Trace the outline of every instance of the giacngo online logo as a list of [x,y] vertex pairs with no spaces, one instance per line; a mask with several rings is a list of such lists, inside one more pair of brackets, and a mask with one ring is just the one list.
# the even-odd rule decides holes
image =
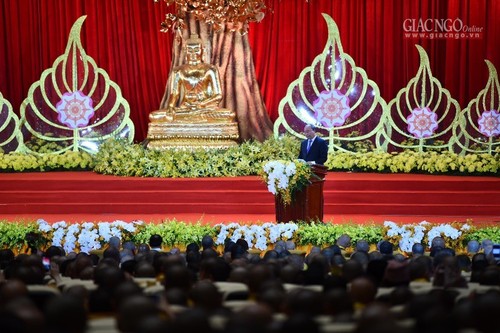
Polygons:
[[420,18],[421,19],[408,18],[403,21],[403,35],[405,39],[482,39],[484,27],[479,27],[475,25],[470,26],[466,24],[459,18],[451,19],[450,18],[444,19],[434,19],[430,18],[426,19]]

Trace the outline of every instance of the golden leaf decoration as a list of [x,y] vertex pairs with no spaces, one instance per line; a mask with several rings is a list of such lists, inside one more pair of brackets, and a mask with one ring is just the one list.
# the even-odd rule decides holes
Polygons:
[[[21,128],[25,134],[23,150],[35,152],[31,147],[29,142],[35,140],[47,143],[55,143],[57,147],[52,152],[60,153],[70,149],[74,151],[82,150],[93,153],[97,151],[100,144],[110,137],[125,138],[132,142],[134,134],[134,126],[129,116],[130,112],[129,104],[122,96],[120,88],[115,82],[111,81],[106,71],[98,67],[93,59],[87,55],[81,43],[80,36],[81,28],[86,16],[82,16],[74,24],[70,32],[68,43],[64,54],[60,56],[54,61],[53,66],[42,73],[41,78],[30,87],[28,94],[21,107]],[[72,125],[62,120],[61,110],[57,107],[67,102],[68,96],[82,96],[87,102],[85,108],[90,109],[89,104],[93,109],[86,114],[87,118]],[[73,109],[68,107],[65,111],[71,113]]]
[[327,138],[329,143],[329,150],[356,151],[361,141],[373,145],[383,126],[385,101],[381,98],[379,89],[375,82],[369,80],[366,73],[362,68],[356,67],[355,63],[351,56],[343,52],[338,26],[328,14],[322,14],[328,26],[328,40],[322,53],[318,55],[310,66],[303,69],[298,79],[292,82],[289,87],[286,96],[281,100],[278,111],[279,115],[274,125],[274,133],[276,137],[285,132],[289,133],[300,138],[304,138],[302,131],[306,124],[314,124],[323,137]]
[[[489,77],[487,82],[485,88],[480,91],[475,99],[471,100],[466,108],[462,112],[462,116],[456,128],[456,133],[463,133],[464,136],[462,140],[459,140],[458,144],[464,151],[475,152],[493,153],[500,145],[500,136],[498,132],[500,126],[498,114],[500,110],[500,86],[497,71],[494,65],[489,61],[485,59],[489,73]],[[498,116],[490,118],[490,128],[485,130],[481,118],[493,111]]]
[[19,118],[13,111],[12,105],[5,99],[0,92],[0,149],[5,153],[13,152],[17,150],[22,139],[21,133],[17,130],[19,122]]
[[[420,56],[420,65],[416,75],[409,82],[406,87],[400,90],[395,98],[387,104],[388,118],[383,137],[379,145],[386,144],[389,151],[407,149],[412,149],[420,151],[429,150],[453,150],[459,138],[455,134],[453,129],[459,118],[461,109],[458,103],[432,74],[427,54],[421,46],[415,44]],[[437,127],[431,127],[426,135],[417,135],[415,131],[411,130],[413,124],[411,118],[417,110],[425,110],[434,116]],[[423,119],[424,126],[428,125]]]

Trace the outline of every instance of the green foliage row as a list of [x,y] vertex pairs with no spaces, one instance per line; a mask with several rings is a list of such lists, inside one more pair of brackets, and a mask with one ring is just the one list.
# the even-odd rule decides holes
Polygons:
[[163,151],[147,150],[141,145],[131,145],[123,141],[112,140],[105,143],[96,156],[96,164],[94,170],[99,173],[126,176],[157,177],[220,177],[250,175],[256,175],[260,172],[263,163],[269,160],[271,155],[273,159],[293,159],[298,153],[296,140],[290,137],[285,137],[279,140],[270,139],[263,142],[247,141],[238,146],[232,147],[226,150],[206,150],[202,149],[190,150],[171,150]]
[[[93,170],[98,173],[125,176],[152,177],[219,177],[257,175],[261,173],[263,163],[272,160],[291,160],[297,157],[300,144],[297,138],[286,135],[277,139],[271,138],[263,142],[249,141],[225,150],[174,150],[158,151],[145,149],[144,145],[128,143],[124,140],[109,140],[101,145],[98,153],[94,156],[84,152],[67,151],[62,154],[54,154],[0,153],[0,171],[7,172],[65,170]],[[500,155],[498,151],[493,154],[474,154],[460,155],[447,151],[433,151],[419,152],[408,150],[398,153],[389,153],[378,151],[363,151],[357,153],[336,151],[330,152],[326,166],[333,171],[351,171],[397,173],[416,173],[474,175],[498,175],[500,170]]]
[[[298,229],[293,238],[297,245],[302,246],[312,245],[321,247],[332,244],[343,234],[349,235],[353,244],[360,240],[365,240],[373,245],[386,238],[383,227],[379,225],[367,225],[320,223],[298,223]],[[146,223],[129,239],[137,244],[147,243],[152,234],[160,234],[163,238],[166,247],[178,247],[183,248],[190,243],[200,243],[203,235],[217,236],[215,228],[207,224],[191,224],[174,220],[166,220],[161,223]],[[37,232],[37,224],[33,221],[22,221],[16,223],[5,221],[0,221],[0,248],[10,248],[18,253],[27,247],[26,235],[31,232]],[[464,239],[463,247],[471,240],[481,241],[485,239],[491,239],[495,244],[500,244],[500,228],[495,226],[488,226],[471,231]],[[40,247],[47,245],[44,240],[40,240]]]
[[492,155],[484,153],[480,154],[474,154],[460,155],[447,151],[438,152],[434,151],[426,152],[419,152],[407,150],[400,153],[388,153],[376,151],[364,153],[358,153],[338,152],[330,153],[329,158],[326,164],[330,170],[340,170],[361,171],[395,173],[419,173],[442,174],[471,175],[498,175],[500,168],[500,153]]

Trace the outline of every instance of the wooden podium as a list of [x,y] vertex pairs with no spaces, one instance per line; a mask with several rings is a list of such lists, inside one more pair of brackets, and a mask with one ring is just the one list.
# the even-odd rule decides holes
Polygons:
[[313,165],[311,166],[313,174],[310,180],[311,184],[299,191],[294,193],[290,205],[284,205],[280,196],[275,196],[276,221],[279,222],[302,221],[308,222],[319,221],[323,221],[323,209],[324,203],[323,190],[325,178],[327,171],[327,167],[320,165]]

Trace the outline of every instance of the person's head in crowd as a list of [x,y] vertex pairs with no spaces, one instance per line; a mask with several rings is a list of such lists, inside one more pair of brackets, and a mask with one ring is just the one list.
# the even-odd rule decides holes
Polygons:
[[431,247],[429,254],[430,257],[434,258],[437,254],[443,250],[444,250],[444,247],[440,246],[435,246]]
[[201,280],[195,283],[194,283],[189,293],[190,299],[192,300],[194,308],[199,308],[203,310],[208,314],[217,313],[222,307],[222,302],[223,300],[222,295],[214,284],[209,280]]
[[253,265],[249,267],[248,274],[248,286],[250,294],[254,296],[258,294],[261,290],[262,285],[266,282],[274,278],[273,273],[274,273],[272,269],[269,265],[262,263],[258,263],[260,264]]
[[278,256],[283,252],[285,251],[284,241],[283,243],[277,244],[274,245],[273,251],[275,251],[278,255]]
[[280,279],[283,283],[298,284],[301,280],[300,276],[302,271],[299,268],[292,264],[285,264],[287,265],[283,266],[280,272]]
[[382,278],[381,286],[385,287],[406,286],[409,284],[410,280],[408,265],[409,262],[402,262],[394,260],[389,260],[385,270],[383,280]]
[[425,251],[425,246],[421,243],[414,243],[412,246],[411,253],[412,251],[412,256],[415,257],[419,256],[424,255]]
[[345,249],[351,246],[351,238],[350,236],[346,234],[342,234],[337,240],[336,243],[341,249]]
[[490,255],[493,249],[493,242],[489,239],[484,239],[482,242],[482,247],[485,255]]
[[10,301],[15,299],[24,297],[28,297],[28,289],[25,283],[18,279],[9,279],[4,282],[0,284],[0,310]]
[[351,297],[348,292],[346,288],[333,288],[325,291],[325,313],[334,317],[336,322],[351,322],[354,311],[354,306]]
[[188,244],[187,243],[186,249],[186,253],[189,252],[199,252],[200,250],[200,248],[198,244],[193,242]]
[[231,260],[240,259],[246,257],[248,253],[244,246],[240,244],[236,243],[231,247],[231,252],[230,250],[231,256]]
[[111,236],[108,241],[108,245],[109,247],[113,247],[119,250],[121,249],[121,240],[120,238],[116,236]]
[[443,248],[446,247],[445,241],[444,238],[437,236],[438,237],[434,237],[431,241],[431,248],[434,247],[438,246]]
[[467,244],[467,254],[472,255],[478,253],[481,247],[481,244],[476,240],[470,240]]
[[447,288],[467,288],[467,282],[461,273],[457,258],[453,256],[445,256],[435,268],[433,283],[433,286],[437,286]]
[[200,274],[199,272],[200,279],[208,279],[212,281],[227,281],[231,270],[231,266],[221,257],[211,257],[201,261],[200,268]]
[[363,268],[366,269],[366,267],[369,261],[369,256],[367,252],[363,251],[356,251],[350,256],[350,260],[354,260],[357,261],[362,264]]
[[322,285],[326,276],[330,272],[330,267],[329,260],[321,254],[314,257],[308,265],[307,269],[304,272],[304,283],[308,285]]
[[245,251],[248,251],[249,250],[249,246],[247,241],[245,239],[241,238],[237,240],[236,243],[237,244],[243,247]]
[[103,253],[103,258],[109,258],[114,260],[118,263],[120,263],[121,260],[120,253],[119,249],[118,249],[114,247],[110,247],[106,249],[105,249]]
[[348,260],[343,264],[342,269],[342,275],[347,282],[350,282],[356,278],[361,276],[364,274],[364,270],[362,265],[360,262],[353,260]]
[[215,246],[214,241],[212,237],[208,235],[206,235],[202,237],[202,239],[201,244],[203,249],[213,248]]
[[381,242],[380,241],[379,249],[380,253],[381,253],[385,256],[393,256],[394,246],[391,242],[385,240]]
[[201,309],[195,308],[191,308],[180,312],[181,313],[176,314],[175,319],[172,324],[172,328],[171,332],[184,333],[196,333],[200,332],[207,333],[213,333],[215,332],[212,328],[209,321],[209,317],[207,313]]
[[391,306],[402,305],[408,304],[411,299],[413,298],[414,294],[414,292],[407,286],[398,286],[393,288],[389,295],[389,302]]
[[162,251],[163,239],[161,235],[157,234],[154,234],[150,236],[149,243],[148,243],[151,250],[160,251]]
[[322,293],[308,289],[302,288],[295,288],[297,289],[290,290],[287,295],[286,300],[284,304],[285,308],[285,314],[290,317],[302,314],[303,315],[314,316],[323,311]]
[[15,256],[14,252],[10,249],[0,249],[0,270],[3,270],[13,262],[15,258]]
[[94,274],[94,282],[98,287],[106,290],[113,291],[116,286],[125,281],[126,278],[124,272],[118,267],[114,266],[110,266],[104,265],[106,266],[99,266],[95,269]]
[[55,256],[62,256],[63,254],[63,252],[61,248],[53,245],[47,248],[44,253],[44,257],[46,257],[50,259]]
[[483,270],[481,276],[480,274],[479,282],[481,285],[490,286],[500,286],[500,270],[499,266],[494,265],[490,265]]
[[285,249],[289,251],[295,250],[296,248],[296,246],[294,242],[295,241],[289,240],[285,242]]
[[148,261],[138,261],[140,262],[136,262],[135,273],[135,277],[142,278],[152,278],[156,277],[156,272],[153,265]]
[[462,272],[470,272],[471,270],[471,264],[472,262],[470,256],[466,254],[461,254],[456,256],[457,258],[458,263],[459,267]]
[[235,266],[237,267],[232,268],[229,274],[228,281],[231,282],[237,282],[247,284],[248,282],[248,269],[245,267],[239,266]]
[[369,243],[365,240],[360,240],[356,242],[355,249],[358,252],[363,252],[368,253],[370,249],[370,247]]
[[358,320],[356,329],[356,333],[398,333],[405,330],[398,326],[398,323],[395,319],[395,317],[390,310],[388,306],[379,302],[373,302],[364,307],[361,312]]
[[375,250],[368,253],[370,261],[373,260],[383,259],[385,258],[383,254],[381,254],[379,250]]
[[122,248],[129,251],[134,255],[136,254],[137,248],[134,242],[130,241],[127,241],[123,243]]
[[116,324],[119,331],[124,333],[133,332],[141,332],[140,325],[141,321],[146,318],[152,316],[159,316],[159,311],[155,303],[151,299],[144,295],[133,295],[123,300],[119,305],[116,314]]
[[480,332],[498,332],[498,315],[500,312],[500,292],[497,290],[490,290],[482,294],[477,296],[473,304],[472,309],[472,317],[474,318],[475,328]]
[[212,258],[216,258],[220,256],[214,248],[207,248],[202,250],[200,258],[203,260],[205,259]]
[[[14,328],[14,332],[26,333],[37,332],[42,332],[45,325],[45,319],[43,313],[34,301],[28,297],[19,297],[8,302],[2,310],[2,311],[7,317],[13,319],[17,322],[17,326]],[[0,331],[4,332],[6,327],[1,327]]]
[[273,259],[278,259],[279,257],[279,255],[277,251],[275,250],[269,250],[264,253],[263,259],[266,261]]
[[164,285],[166,289],[175,288],[179,288],[187,292],[191,289],[194,279],[192,272],[186,267],[182,265],[172,265],[166,267],[164,271]]
[[[429,282],[432,276],[432,260],[428,257],[423,256],[416,259],[412,261],[408,264],[408,268],[410,281],[414,281]],[[420,258],[428,258],[431,260],[423,260]]]
[[367,263],[366,269],[366,275],[369,277],[374,281],[377,286],[380,286],[384,277],[386,268],[388,264],[388,261],[382,258],[371,260]]
[[86,268],[95,266],[92,260],[92,258],[88,255],[81,255],[76,258],[74,262],[74,273],[75,278],[80,278],[81,274]]
[[150,250],[150,246],[148,244],[142,243],[138,245],[137,251],[139,254],[144,253],[148,253]]
[[46,327],[48,332],[85,333],[87,326],[87,313],[82,300],[72,295],[63,294],[52,298],[48,301],[45,307],[45,311]]
[[366,277],[359,277],[352,280],[350,285],[349,292],[354,305],[356,309],[360,309],[373,302],[374,302],[377,292],[377,287],[374,282],[370,279]]
[[189,300],[188,291],[175,287],[174,288],[170,288],[166,290],[165,291],[165,297],[168,303],[168,304],[180,306],[184,307],[188,307],[189,304]]
[[280,329],[279,333],[305,333],[303,332],[312,333],[319,333],[321,332],[319,324],[312,317],[307,315],[300,314],[295,316],[289,317],[282,323]]
[[129,277],[135,276],[135,270],[137,262],[136,261],[133,257],[124,257],[120,265],[120,269],[127,274],[128,278]]

